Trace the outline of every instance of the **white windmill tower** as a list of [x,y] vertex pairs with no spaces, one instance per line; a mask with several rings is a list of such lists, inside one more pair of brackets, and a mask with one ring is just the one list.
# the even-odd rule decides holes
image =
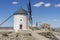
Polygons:
[[29,12],[29,20],[32,25],[32,17],[30,16],[32,16],[31,12],[32,14],[31,7],[30,0],[29,0],[28,7],[28,13],[27,11],[22,8],[21,7],[18,11],[14,13],[14,28],[15,32],[18,32],[18,30],[27,30],[28,28],[28,14]]
[[20,30],[27,30],[28,28],[28,12],[21,7],[19,10],[14,13],[14,28],[15,32],[18,32]]

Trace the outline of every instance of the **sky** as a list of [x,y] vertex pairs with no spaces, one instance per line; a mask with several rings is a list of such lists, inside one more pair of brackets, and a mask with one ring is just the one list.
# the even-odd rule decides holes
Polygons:
[[[60,26],[60,0],[31,0],[32,11],[33,25],[37,22],[39,24],[41,24],[46,23],[51,25],[51,27],[55,28],[59,28]],[[0,0],[0,23],[1,23],[11,15],[17,11],[20,7],[22,7],[26,10],[27,10],[27,6],[28,0]],[[13,27],[13,23],[14,21],[12,16],[9,20],[2,25],[0,25],[0,27]]]

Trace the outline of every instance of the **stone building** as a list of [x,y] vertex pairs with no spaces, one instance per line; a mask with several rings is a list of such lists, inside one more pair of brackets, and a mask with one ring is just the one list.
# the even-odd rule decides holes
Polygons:
[[47,30],[51,30],[50,24],[42,24],[40,25],[41,29]]

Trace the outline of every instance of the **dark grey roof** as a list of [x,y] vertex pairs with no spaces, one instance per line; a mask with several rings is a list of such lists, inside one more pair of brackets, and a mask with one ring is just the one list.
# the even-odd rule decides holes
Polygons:
[[14,15],[19,14],[28,14],[28,12],[21,7],[19,10],[14,13]]

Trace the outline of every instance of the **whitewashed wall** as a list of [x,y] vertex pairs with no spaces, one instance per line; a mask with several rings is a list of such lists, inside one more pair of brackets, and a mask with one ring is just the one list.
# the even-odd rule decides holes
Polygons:
[[[22,30],[27,30],[28,24],[27,15],[14,15],[14,29],[17,33],[18,30],[20,30],[20,24],[24,25],[22,26]],[[19,20],[22,19],[22,21]]]

